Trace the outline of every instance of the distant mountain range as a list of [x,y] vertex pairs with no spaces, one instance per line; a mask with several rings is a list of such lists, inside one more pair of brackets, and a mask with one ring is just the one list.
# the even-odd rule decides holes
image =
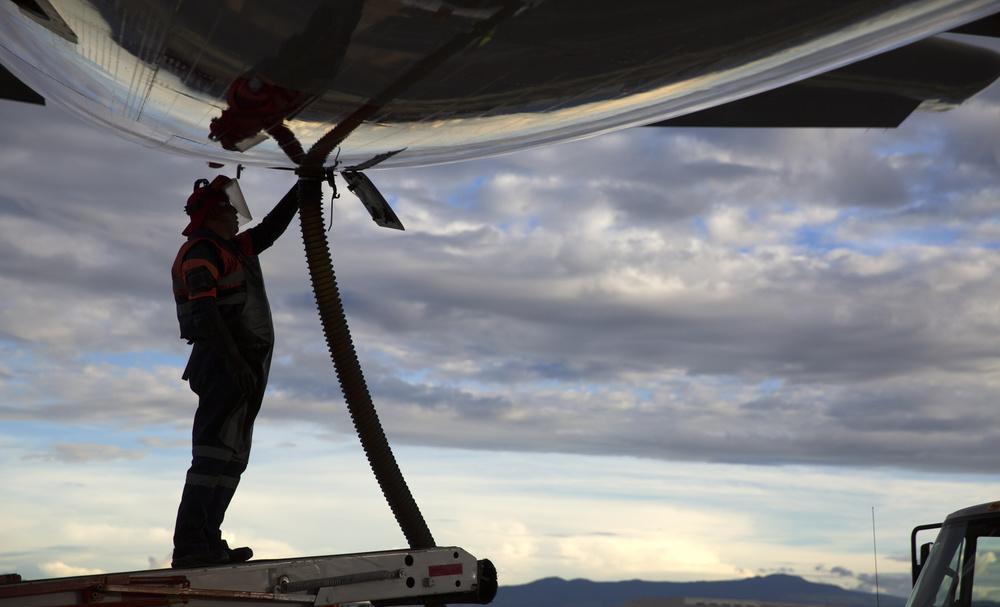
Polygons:
[[[496,607],[620,607],[634,600],[682,597],[726,599],[745,599],[771,602],[812,604],[833,607],[876,607],[876,598],[874,594],[843,589],[835,585],[813,583],[795,576],[777,574],[738,580],[710,582],[647,582],[638,580],[615,582],[595,582],[582,579],[566,580],[559,578],[546,578],[528,584],[501,587],[492,605]],[[904,598],[880,594],[878,607],[902,607],[906,602]]]

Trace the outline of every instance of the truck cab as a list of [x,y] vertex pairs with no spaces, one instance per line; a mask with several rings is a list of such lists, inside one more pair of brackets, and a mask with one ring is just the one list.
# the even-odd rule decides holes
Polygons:
[[[992,502],[963,509],[949,515],[944,522],[916,527],[911,536],[911,560],[914,585],[905,607],[1000,607],[1000,502]],[[935,541],[921,544],[918,555],[917,538],[919,533],[935,528],[941,528]]]

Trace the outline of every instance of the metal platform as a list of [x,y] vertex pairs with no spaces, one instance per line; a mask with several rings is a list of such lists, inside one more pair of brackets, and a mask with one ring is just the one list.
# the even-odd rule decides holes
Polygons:
[[496,570],[489,560],[479,560],[459,547],[437,547],[426,550],[398,550],[339,555],[254,561],[239,564],[187,569],[167,569],[25,581],[14,575],[0,576],[0,607],[65,607],[83,605],[113,605],[117,607],[152,607],[181,604],[196,607],[220,607],[240,605],[298,605],[329,606],[370,602],[373,606],[457,603],[489,603],[497,593]]

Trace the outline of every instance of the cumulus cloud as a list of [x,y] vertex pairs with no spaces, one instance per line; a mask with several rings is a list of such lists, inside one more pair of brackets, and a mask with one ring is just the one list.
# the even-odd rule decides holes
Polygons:
[[[372,174],[409,229],[402,233],[378,230],[350,193],[335,202],[333,254],[358,349],[391,437],[410,444],[767,464],[814,463],[992,471],[991,445],[1000,444],[1000,430],[988,406],[1000,395],[1000,323],[996,210],[1000,186],[992,153],[999,102],[988,95],[953,113],[915,116],[899,132],[641,129],[486,161]],[[12,138],[3,155],[6,189],[0,211],[1,347],[6,355],[0,379],[0,419],[174,430],[189,424],[195,397],[179,379],[187,347],[177,338],[168,273],[184,221],[180,209],[192,180],[206,173],[203,163],[150,153],[78,126],[54,109],[4,107]],[[279,337],[270,393],[262,417],[270,422],[305,421],[338,435],[351,432],[325,352],[294,227],[263,259]],[[251,171],[244,187],[258,216],[291,185],[287,174]],[[976,450],[945,449],[959,439]],[[114,181],[100,166],[118,166]],[[37,161],[43,151],[56,172]]]
[[847,568],[838,565],[838,566],[827,567],[826,565],[821,564],[816,566],[814,570],[821,575],[829,575],[841,578],[854,578],[854,572]]
[[170,427],[179,424],[193,413],[194,403],[186,384],[179,382],[179,369],[163,366],[149,369],[127,368],[108,363],[88,364],[81,365],[75,361],[51,361],[20,370],[18,381],[0,386],[0,393],[4,394],[6,404],[0,406],[0,416],[8,420],[42,420],[58,423],[78,424],[82,422],[129,428],[148,426]]

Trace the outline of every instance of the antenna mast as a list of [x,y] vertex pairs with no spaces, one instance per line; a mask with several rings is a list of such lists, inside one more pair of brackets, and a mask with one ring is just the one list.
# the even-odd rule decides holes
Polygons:
[[872,523],[873,545],[873,554],[875,578],[875,583],[876,607],[880,607],[879,602],[879,588],[877,564],[877,547],[876,542],[875,519],[875,508],[873,505],[871,509],[872,515]]

